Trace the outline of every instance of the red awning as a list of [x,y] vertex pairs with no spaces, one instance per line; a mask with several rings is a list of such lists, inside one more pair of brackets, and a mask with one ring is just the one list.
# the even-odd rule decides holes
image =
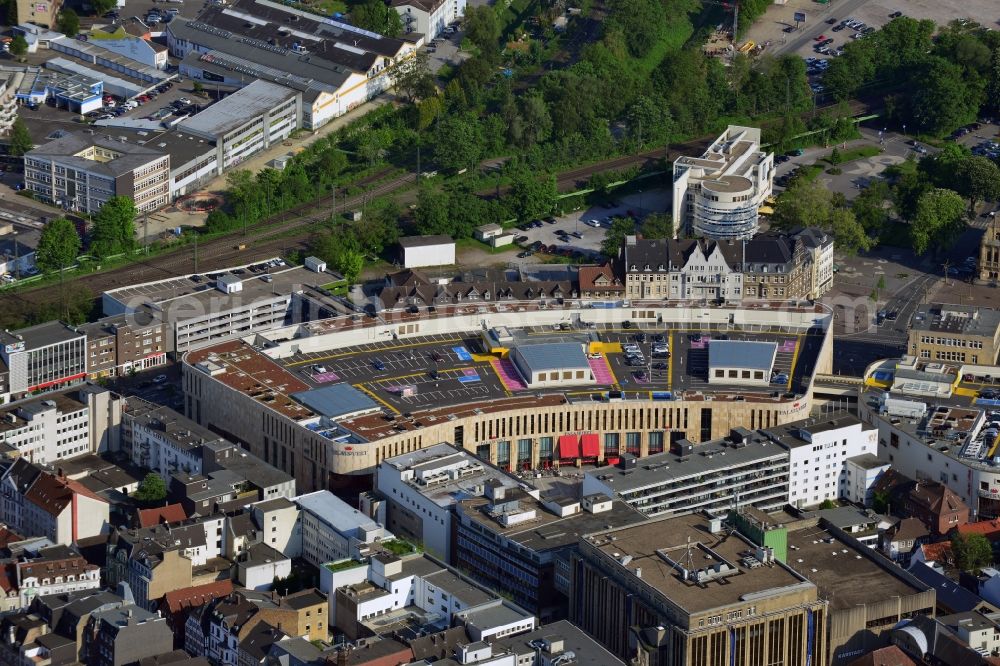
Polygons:
[[598,434],[593,433],[582,434],[581,443],[582,441],[582,457],[587,458],[597,458],[600,454],[600,446]]
[[580,457],[580,451],[579,438],[574,435],[564,435],[559,437],[558,450],[560,459],[575,459]]

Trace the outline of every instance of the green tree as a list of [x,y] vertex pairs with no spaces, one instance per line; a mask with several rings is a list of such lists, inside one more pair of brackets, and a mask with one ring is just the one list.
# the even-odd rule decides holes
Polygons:
[[483,135],[476,118],[469,114],[460,114],[446,117],[438,122],[434,137],[434,160],[442,168],[454,171],[475,167],[482,156]]
[[16,157],[21,157],[34,147],[33,140],[29,131],[22,119],[18,116],[13,124],[10,136],[9,155]]
[[485,5],[466,8],[464,23],[466,37],[486,55],[491,55],[498,52],[501,29],[496,12],[492,6]]
[[873,492],[871,508],[876,512],[880,514],[888,514],[890,507],[890,503],[891,497],[889,492],[884,490]]
[[20,34],[16,34],[13,38],[10,45],[10,51],[12,55],[20,57],[26,54],[28,50],[28,44],[24,36]]
[[414,215],[417,229],[419,233],[428,235],[443,234],[451,234],[453,230],[449,214],[448,196],[434,190],[429,187],[422,187],[418,193],[417,200],[417,208]]
[[839,204],[828,190],[815,181],[796,179],[791,186],[779,195],[776,201],[772,224],[777,229],[790,229],[803,226],[816,227],[829,232],[834,236],[838,250],[850,254],[869,249],[872,243],[863,226],[859,223],[851,209]]
[[959,193],[965,196],[969,201],[969,211],[970,215],[974,214],[976,203],[980,201],[994,201],[1000,198],[1000,169],[995,162],[984,156],[971,156],[959,163],[956,175],[956,181]]
[[434,96],[438,93],[433,74],[430,70],[429,55],[425,51],[421,50],[396,65],[393,74],[393,78],[396,91],[403,95],[406,100],[411,103]]
[[607,27],[611,30],[618,29],[624,37],[628,51],[634,58],[640,58],[646,55],[662,37],[667,23],[664,4],[658,0],[612,0],[607,3],[608,9]]
[[910,229],[913,250],[918,255],[923,255],[932,247],[937,253],[951,246],[964,227],[965,204],[961,197],[954,191],[936,188],[921,195],[917,203],[916,214]]
[[540,144],[548,140],[552,131],[553,123],[545,102],[541,95],[537,93],[531,93],[520,98],[518,108],[509,124],[508,131],[511,143],[522,148]]
[[552,212],[555,205],[557,193],[555,178],[550,176],[539,179],[530,174],[524,173],[516,175],[512,183],[508,197],[515,216],[522,221],[546,215]]
[[989,541],[984,535],[976,533],[964,535],[956,531],[951,538],[952,551],[955,557],[956,565],[963,571],[975,571],[990,565],[993,561],[993,554],[992,547]]
[[916,87],[909,104],[908,114],[915,128],[932,135],[941,136],[964,124],[970,123],[976,119],[984,94],[982,83],[974,84],[963,77],[962,67],[940,58],[934,58],[919,75],[920,85]]
[[122,196],[115,196],[106,201],[94,218],[92,236],[90,248],[92,253],[98,257],[103,258],[119,254],[131,253],[136,248],[135,229],[135,219],[138,212],[132,199]]
[[41,270],[48,272],[62,270],[71,265],[79,254],[81,246],[81,240],[73,223],[65,218],[56,218],[45,225],[40,236],[36,252],[36,263]]
[[644,218],[642,222],[642,236],[646,239],[658,239],[673,238],[674,234],[674,221],[672,216],[668,213],[651,213]]
[[633,220],[629,218],[614,218],[610,228],[609,228],[601,245],[601,250],[604,255],[609,258],[613,258],[618,257],[626,236],[631,235],[635,233],[635,225]]
[[89,4],[93,7],[97,15],[101,16],[117,7],[117,0],[89,0]]
[[869,236],[876,237],[883,233],[889,220],[889,201],[891,197],[891,187],[883,180],[874,180],[854,199],[851,205],[855,218]]
[[205,91],[204,86],[200,81],[194,81],[192,88],[194,94],[199,95],[204,95]]
[[80,25],[79,17],[73,9],[69,8],[64,8],[59,14],[57,21],[57,29],[68,37],[74,37],[78,34]]
[[134,494],[134,498],[140,501],[148,503],[159,502],[165,499],[167,495],[167,488],[163,479],[156,472],[149,472],[140,483],[137,490]]
[[993,50],[991,58],[991,65],[988,78],[986,99],[987,101],[988,110],[992,112],[1000,112],[1000,46],[996,46]]
[[367,0],[354,6],[351,12],[352,21],[357,27],[374,32],[392,38],[398,37],[404,31],[400,15],[393,7],[380,0]]
[[837,508],[837,503],[830,499],[826,499],[819,505],[819,509],[823,510],[827,510]]

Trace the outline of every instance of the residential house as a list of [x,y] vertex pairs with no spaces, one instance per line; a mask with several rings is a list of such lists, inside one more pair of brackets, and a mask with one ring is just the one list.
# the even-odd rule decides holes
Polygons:
[[110,506],[108,502],[78,482],[38,466],[19,460],[5,472],[0,482],[3,488],[3,522],[25,536],[45,536],[56,544],[67,544],[76,543],[78,539],[95,536],[109,531]]
[[36,559],[14,563],[20,608],[28,607],[34,597],[84,590],[98,589],[101,583],[99,567],[88,562],[78,553],[65,546],[57,546],[40,550]]
[[944,484],[937,482],[920,481],[914,484],[903,499],[903,504],[899,509],[902,513],[919,519],[933,534],[946,535],[952,530],[968,523],[970,511],[968,507],[958,495]]
[[227,596],[233,592],[234,587],[231,580],[224,580],[206,584],[168,591],[163,598],[157,601],[157,610],[165,617],[174,637],[174,647],[182,648],[185,643],[185,627],[188,614],[192,611],[216,599]]
[[599,265],[580,265],[578,272],[579,293],[581,298],[594,299],[621,299],[625,292],[625,286],[617,271],[614,263],[609,262]]
[[93,613],[88,620],[84,643],[84,661],[90,666],[129,666],[137,663],[141,657],[170,652],[173,648],[173,637],[165,618],[133,605],[125,605],[118,608]]

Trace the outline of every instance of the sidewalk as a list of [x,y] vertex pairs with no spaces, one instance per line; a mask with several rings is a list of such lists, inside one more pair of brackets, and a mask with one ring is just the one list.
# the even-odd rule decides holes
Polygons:
[[[257,172],[265,168],[270,161],[290,153],[297,153],[316,141],[325,137],[382,105],[396,101],[395,92],[389,91],[333,120],[315,132],[302,130],[297,138],[287,140],[255,155],[241,163],[238,168]],[[181,226],[199,227],[204,225],[207,213],[188,213],[173,205],[149,215],[148,228],[148,238],[153,240],[162,233]],[[226,188],[226,175],[223,174],[206,183],[198,192],[221,194]],[[137,225],[137,235],[142,243],[143,230],[141,220]]]

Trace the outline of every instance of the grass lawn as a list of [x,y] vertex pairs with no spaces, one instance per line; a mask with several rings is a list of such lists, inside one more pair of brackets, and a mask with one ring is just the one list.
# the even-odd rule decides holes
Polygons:
[[365,565],[365,563],[357,560],[343,560],[343,561],[331,563],[327,563],[322,565],[330,571],[335,573],[341,571],[354,568]]
[[519,246],[513,244],[497,247],[493,247],[487,244],[472,238],[462,238],[456,240],[456,249],[470,249],[485,252],[489,254],[499,255],[522,250]]
[[348,9],[346,2],[342,0],[312,0],[306,2],[298,3],[314,11],[328,16],[332,16],[336,12],[347,13]]
[[402,539],[397,538],[391,540],[382,542],[381,544],[384,549],[398,556],[400,556],[418,552],[418,547]]
[[804,182],[810,182],[815,180],[819,174],[823,172],[823,167],[815,164],[810,165],[804,165],[798,170],[796,178],[802,178]]
[[832,165],[841,164],[855,160],[872,157],[879,154],[881,152],[879,148],[875,146],[862,146],[855,148],[842,151],[838,151],[839,155],[839,159],[833,160],[833,152],[822,159]]

